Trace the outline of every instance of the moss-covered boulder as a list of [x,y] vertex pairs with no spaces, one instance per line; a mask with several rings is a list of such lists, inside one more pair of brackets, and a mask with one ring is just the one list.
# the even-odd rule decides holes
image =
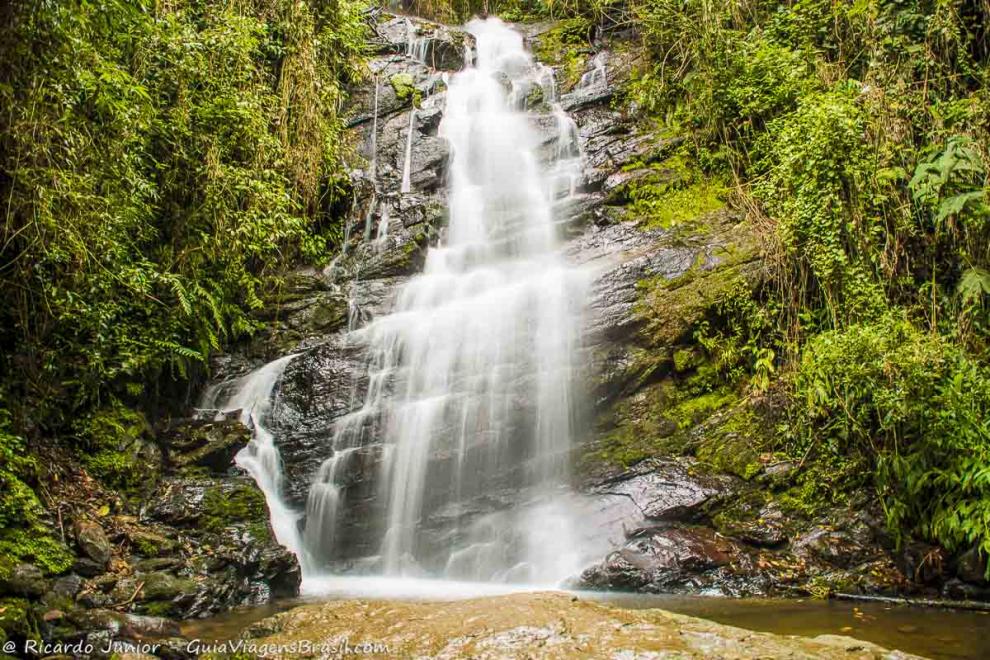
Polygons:
[[236,415],[230,415],[226,418],[218,420],[190,420],[174,425],[167,434],[168,460],[172,467],[179,470],[192,467],[202,467],[217,473],[222,473],[230,469],[235,455],[251,441],[251,431],[240,422]]
[[[269,525],[269,514],[264,496],[250,478],[186,476],[166,478],[145,507],[142,522],[174,540],[183,549],[178,563],[165,563],[174,553],[160,552],[155,564],[136,562],[135,567],[144,569],[127,578],[128,588],[142,585],[133,605],[141,613],[186,618],[222,611],[232,606],[267,602],[270,598],[295,596],[298,592],[301,576],[298,561],[292,553],[277,543]],[[114,589],[121,594],[128,589],[118,584]]]

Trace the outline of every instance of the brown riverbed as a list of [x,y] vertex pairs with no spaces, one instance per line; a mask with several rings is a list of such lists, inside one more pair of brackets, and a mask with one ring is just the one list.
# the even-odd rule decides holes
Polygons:
[[[654,596],[635,594],[580,593],[576,594],[559,594],[564,601],[540,604],[551,609],[564,603],[567,608],[575,596],[579,602],[607,603],[612,608],[631,611],[656,608],[747,630],[809,638],[821,635],[837,635],[859,639],[887,648],[931,658],[990,658],[990,615],[985,613],[895,605],[802,599],[734,599],[715,597]],[[224,640],[237,638],[246,627],[275,614],[304,605],[312,606],[321,602],[337,604],[336,615],[359,612],[352,604],[380,603],[396,616],[406,607],[431,607],[429,603],[410,601],[384,601],[379,598],[350,599],[338,595],[327,598],[284,601],[269,606],[234,611],[209,619],[187,623],[182,630],[186,636],[206,640]],[[523,617],[517,603],[505,605],[497,595],[490,598],[473,599],[472,612],[483,612],[487,600],[498,618],[518,616],[518,624],[530,623],[534,614]],[[586,624],[596,615],[597,610],[588,610],[578,618]],[[432,605],[437,610],[451,610],[453,603]],[[421,618],[424,613],[418,611],[405,614]],[[370,629],[361,628],[369,635],[375,634],[373,625]],[[433,631],[438,638],[443,636],[443,631]]]

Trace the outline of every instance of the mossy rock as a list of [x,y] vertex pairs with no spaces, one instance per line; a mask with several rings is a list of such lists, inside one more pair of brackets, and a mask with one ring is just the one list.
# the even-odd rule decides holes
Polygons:
[[196,467],[202,467],[217,473],[222,473],[231,467],[234,457],[251,440],[251,431],[238,420],[234,418],[208,422],[195,421],[184,424],[174,429],[169,435],[169,463],[180,471]]
[[559,79],[563,88],[567,89],[574,86],[580,79],[592,50],[588,40],[591,29],[591,23],[585,18],[578,17],[561,21],[551,29],[539,35],[534,42],[534,53],[538,61],[557,68]]
[[411,102],[414,106],[418,107],[422,100],[422,93],[415,85],[415,79],[411,74],[402,72],[391,75],[389,81],[397,97],[402,103]]
[[736,402],[738,398],[735,393],[727,389],[711,392],[696,393],[691,391],[690,385],[672,378],[645,386],[634,394],[620,400],[599,423],[600,428],[606,429],[594,447],[584,458],[585,463],[600,461],[610,465],[628,466],[650,457],[682,455],[690,452],[692,441],[689,431],[722,409]]
[[695,453],[699,460],[720,472],[733,474],[747,480],[751,480],[763,471],[763,464],[760,454],[770,446],[770,440],[763,422],[746,402],[742,402],[711,421],[696,432],[697,443]]
[[47,528],[39,523],[29,528],[10,528],[0,530],[0,580],[6,579],[17,564],[24,562],[31,562],[48,575],[56,575],[65,571],[73,564],[74,556],[70,549]]
[[197,583],[190,579],[177,577],[165,572],[155,572],[139,575],[138,579],[143,582],[140,598],[144,601],[160,601],[171,600],[185,596],[194,595],[197,591]]
[[244,523],[264,523],[267,530],[268,508],[263,492],[251,485],[242,485],[228,490],[214,487],[207,490],[203,497],[201,527],[207,531],[218,532],[229,526]]
[[176,541],[156,532],[145,530],[134,530],[128,532],[127,536],[133,548],[141,555],[148,558],[154,558],[169,554],[175,549],[178,544]]
[[[685,274],[673,280],[662,277],[644,279],[637,284],[640,292],[634,312],[644,323],[644,333],[650,346],[669,346],[690,342],[689,332],[705,315],[708,310],[736,296],[749,296],[760,277],[760,266],[755,251],[743,246],[738,249],[722,248],[709,253],[699,252],[695,265]],[[718,263],[712,264],[713,257]]]
[[16,637],[21,638],[32,638],[37,637],[36,623],[33,617],[29,601],[23,598],[0,598],[0,642]]

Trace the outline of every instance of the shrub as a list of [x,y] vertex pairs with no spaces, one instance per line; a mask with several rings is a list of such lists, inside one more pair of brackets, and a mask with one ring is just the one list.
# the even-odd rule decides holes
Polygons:
[[871,324],[854,324],[842,330],[821,333],[807,344],[793,384],[798,405],[789,424],[790,450],[795,456],[813,456],[824,464],[842,463],[850,468],[844,474],[868,483],[872,473],[891,527],[901,537],[914,532],[954,550],[977,544],[990,552],[990,372],[939,336],[919,331],[904,317],[891,314]]

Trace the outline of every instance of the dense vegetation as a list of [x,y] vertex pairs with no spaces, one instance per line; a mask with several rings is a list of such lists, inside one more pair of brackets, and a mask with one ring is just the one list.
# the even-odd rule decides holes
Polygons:
[[24,456],[25,446],[43,436],[69,437],[90,468],[108,483],[120,487],[126,463],[117,445],[144,421],[128,408],[152,408],[161,391],[178,390],[222,343],[252,332],[258,323],[250,315],[281,270],[299,259],[318,262],[333,249],[340,227],[335,206],[347,183],[340,163],[346,152],[339,115],[345,85],[360,75],[365,26],[362,3],[350,1],[247,0],[225,3],[204,0],[79,2],[7,2],[0,12],[0,183],[5,217],[0,232],[0,513],[0,544],[7,559],[30,554],[49,567],[63,560],[24,542],[24,530],[36,528],[42,508],[30,487],[37,464]]
[[[779,374],[773,387],[790,401],[770,447],[808,465],[802,476],[806,490],[830,501],[855,488],[876,487],[895,534],[921,536],[956,552],[975,545],[990,553],[990,375],[987,367],[990,278],[990,206],[987,194],[990,59],[990,4],[979,0],[799,1],[640,0],[622,7],[619,18],[640,26],[642,64],[631,94],[664,131],[688,132],[696,162],[713,177],[734,181],[737,200],[766,232],[773,278],[752,300],[724,302],[724,326],[713,337],[705,326],[705,350],[722,363],[733,362],[752,394],[768,388],[767,371]],[[606,19],[619,9],[608,6],[589,10],[592,21]]]

